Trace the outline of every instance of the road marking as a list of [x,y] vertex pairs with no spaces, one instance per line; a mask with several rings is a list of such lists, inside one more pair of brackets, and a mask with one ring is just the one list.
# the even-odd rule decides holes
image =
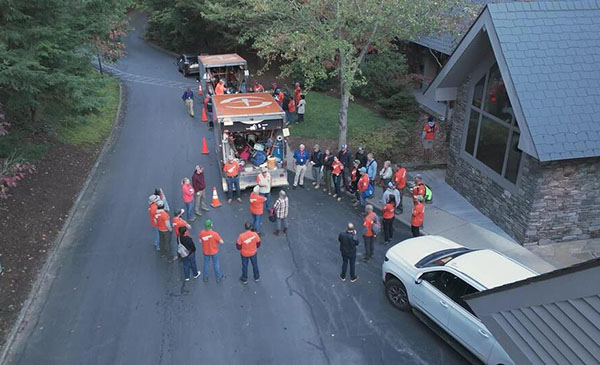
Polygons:
[[158,86],[173,88],[178,89],[195,88],[197,84],[192,84],[188,83],[162,79],[156,78],[140,75],[138,75],[123,71],[111,65],[106,65],[106,64],[102,66],[106,71],[120,78],[121,80],[131,82],[144,84]]

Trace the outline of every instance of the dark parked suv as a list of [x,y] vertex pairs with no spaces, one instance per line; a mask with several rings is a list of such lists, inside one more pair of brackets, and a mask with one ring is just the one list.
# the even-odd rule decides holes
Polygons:
[[198,57],[194,55],[183,54],[178,57],[177,62],[179,72],[182,72],[185,77],[192,74],[198,74],[199,72],[198,61]]

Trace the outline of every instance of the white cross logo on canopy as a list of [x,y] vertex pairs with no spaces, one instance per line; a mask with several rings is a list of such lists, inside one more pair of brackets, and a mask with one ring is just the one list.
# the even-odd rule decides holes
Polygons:
[[236,109],[252,109],[265,107],[272,104],[273,102],[264,99],[260,97],[254,96],[242,96],[238,97],[234,97],[223,100],[220,104],[225,105],[229,108]]

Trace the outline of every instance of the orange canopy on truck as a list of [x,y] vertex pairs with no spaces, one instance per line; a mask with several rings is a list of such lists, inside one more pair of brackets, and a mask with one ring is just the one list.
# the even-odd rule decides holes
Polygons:
[[203,64],[205,69],[208,68],[218,67],[231,66],[243,64],[246,64],[246,60],[234,53],[232,54],[210,55],[203,55],[198,57],[199,61]]
[[278,115],[284,112],[274,99],[270,93],[240,93],[238,94],[214,95],[213,98],[213,105],[219,118],[223,118],[241,116],[245,116]]

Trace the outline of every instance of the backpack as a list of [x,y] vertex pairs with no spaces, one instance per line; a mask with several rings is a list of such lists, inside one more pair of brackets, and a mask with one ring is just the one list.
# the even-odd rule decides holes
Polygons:
[[374,235],[378,235],[380,233],[381,229],[381,225],[379,221],[379,218],[376,214],[373,220],[372,231]]
[[266,161],[267,157],[264,151],[255,150],[250,160],[251,163],[256,166],[260,166],[262,164]]
[[178,246],[177,253],[183,258],[187,257],[190,254],[187,248],[180,242],[179,237],[177,238]]
[[367,188],[364,192],[363,194],[365,199],[368,199],[373,197],[374,193],[374,188],[373,184],[369,183],[368,187]]
[[429,187],[428,185],[424,184],[425,188],[425,192],[424,201],[427,203],[431,203],[432,201],[432,191]]

